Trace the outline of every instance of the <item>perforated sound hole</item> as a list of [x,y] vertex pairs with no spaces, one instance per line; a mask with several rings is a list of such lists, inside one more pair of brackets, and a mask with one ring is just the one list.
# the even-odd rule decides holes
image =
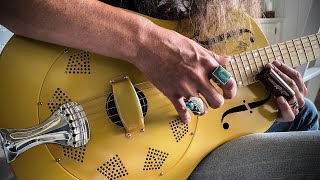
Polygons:
[[129,174],[122,162],[118,155],[115,156],[105,163],[98,168],[97,167],[97,171],[101,173],[103,175],[108,179],[112,180],[113,179],[117,179],[128,175]]
[[57,89],[53,95],[51,99],[50,101],[49,99],[48,106],[49,108],[52,113],[55,111],[63,104],[71,101],[71,99],[59,88],[57,88]]
[[91,74],[90,59],[90,57],[89,52],[80,52],[82,53],[75,54],[70,56],[68,62],[67,66],[65,70],[65,73],[68,74]]
[[79,162],[83,163],[84,161],[85,153],[86,149],[86,145],[76,148],[68,147],[64,147],[63,145],[63,150],[64,156],[73,160]]
[[173,134],[176,140],[176,142],[179,142],[188,132],[188,124],[184,123],[181,119],[175,119],[177,120],[170,121],[169,124],[171,128]]
[[148,153],[145,161],[143,170],[156,170],[160,169],[167,158],[169,154],[165,152],[151,148],[149,148],[148,151]]
[[[106,109],[107,113],[109,118],[111,119],[113,123],[119,126],[124,127],[122,123],[119,115],[115,104],[114,97],[113,93],[110,93],[108,97],[107,96]],[[137,88],[135,88],[135,90],[139,99],[140,105],[142,109],[143,115],[144,116],[146,115],[148,107],[148,104],[146,96],[144,95],[142,91],[141,91]]]

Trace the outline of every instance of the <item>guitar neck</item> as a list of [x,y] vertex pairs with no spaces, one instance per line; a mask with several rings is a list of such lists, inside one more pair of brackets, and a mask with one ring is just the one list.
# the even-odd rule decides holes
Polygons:
[[262,48],[232,56],[231,60],[225,67],[234,78],[236,82],[238,87],[243,87],[256,82],[255,77],[264,67],[267,63],[271,63],[276,60],[282,62],[288,66],[293,68],[307,63],[316,59],[320,56],[320,33],[315,34],[296,39]]

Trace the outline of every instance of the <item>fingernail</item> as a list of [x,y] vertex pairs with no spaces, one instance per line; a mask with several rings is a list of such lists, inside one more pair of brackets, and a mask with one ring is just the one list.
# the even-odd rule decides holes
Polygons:
[[231,56],[225,55],[219,57],[231,59]]
[[277,61],[273,61],[273,64],[277,66],[280,66],[282,64],[280,62],[276,60]]
[[266,66],[266,67],[271,68],[273,68],[272,65],[273,64],[268,63]]

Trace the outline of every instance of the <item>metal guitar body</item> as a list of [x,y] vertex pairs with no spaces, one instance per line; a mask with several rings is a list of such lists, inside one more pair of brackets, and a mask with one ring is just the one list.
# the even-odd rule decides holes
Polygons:
[[[178,115],[170,101],[150,83],[140,71],[132,65],[124,61],[110,58],[91,53],[24,38],[15,35],[8,43],[0,57],[0,82],[1,86],[0,128],[14,128],[37,127],[26,131],[32,134],[24,134],[25,131],[1,130],[1,134],[4,138],[4,143],[14,142],[16,151],[12,151],[8,148],[8,155],[13,159],[26,147],[45,142],[50,142],[66,145],[72,145],[74,141],[78,147],[66,147],[55,144],[39,145],[25,152],[12,162],[12,166],[18,179],[153,179],[157,178],[172,179],[176,178],[186,179],[201,159],[218,146],[230,140],[247,134],[266,131],[276,118],[275,102],[264,89],[262,85],[256,83],[239,89],[236,97],[231,100],[226,100],[224,105],[218,109],[210,109],[207,115],[201,117],[193,116],[190,124],[185,124],[179,119]],[[55,113],[62,104],[76,102],[83,108],[90,126],[90,141],[85,145],[84,137],[89,135],[83,130],[83,137],[74,140],[71,131],[62,136],[51,128],[55,122],[59,130],[74,126],[62,115],[62,111],[58,112],[58,119]],[[230,55],[267,46],[267,42],[259,27],[249,16],[242,20],[246,22],[244,29],[250,29],[250,33],[244,32],[238,40],[229,39],[225,42],[217,42],[218,50],[228,46],[230,50]],[[178,22],[150,19],[154,22],[166,28],[175,30]],[[43,122],[53,114],[53,118],[48,119],[52,126],[44,127],[49,122]],[[62,140],[51,141],[52,137],[57,137]],[[192,37],[187,32],[185,36]]]

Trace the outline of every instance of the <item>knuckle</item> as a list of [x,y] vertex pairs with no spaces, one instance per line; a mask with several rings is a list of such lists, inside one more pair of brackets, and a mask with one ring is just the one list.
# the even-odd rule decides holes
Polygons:
[[194,80],[199,80],[201,76],[199,74],[197,70],[194,69],[193,68],[189,74],[191,79]]
[[176,108],[180,115],[185,115],[186,112],[187,114],[187,108],[182,105],[178,105],[177,107],[176,105]]
[[294,80],[290,79],[288,83],[288,84],[291,88],[295,88],[296,84]]
[[210,106],[215,109],[216,109],[222,106],[224,102],[224,99],[219,97],[220,96],[215,96],[215,97],[212,103],[210,103]]
[[294,70],[294,77],[297,79],[302,79],[301,75],[298,71]]

